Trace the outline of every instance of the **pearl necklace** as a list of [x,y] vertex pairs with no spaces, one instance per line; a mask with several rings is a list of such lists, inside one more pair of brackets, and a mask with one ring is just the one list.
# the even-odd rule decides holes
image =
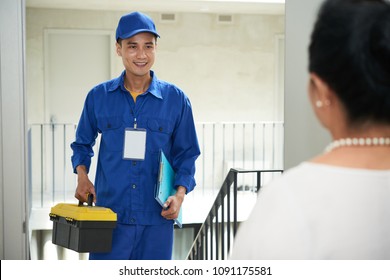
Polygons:
[[390,146],[390,137],[374,137],[370,138],[344,138],[336,140],[332,142],[325,148],[325,152],[329,152],[333,150],[334,149],[345,146]]

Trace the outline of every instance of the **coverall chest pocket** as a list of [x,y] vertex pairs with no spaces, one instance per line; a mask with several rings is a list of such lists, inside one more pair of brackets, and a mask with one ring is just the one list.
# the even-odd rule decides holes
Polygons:
[[100,148],[103,147],[109,151],[123,151],[124,137],[124,132],[123,121],[122,117],[103,117],[97,119],[98,127],[101,132],[101,139]]
[[147,125],[148,129],[148,133],[146,143],[146,149],[152,152],[157,152],[163,147],[170,143],[173,131],[174,126],[173,126],[172,122],[168,121],[169,120],[153,119],[149,119]]

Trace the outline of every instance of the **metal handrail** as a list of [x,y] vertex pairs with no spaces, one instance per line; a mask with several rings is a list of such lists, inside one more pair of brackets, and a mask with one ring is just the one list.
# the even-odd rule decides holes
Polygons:
[[[226,256],[230,251],[231,244],[236,234],[238,226],[237,203],[238,186],[237,177],[239,173],[256,173],[257,179],[256,192],[258,192],[261,187],[261,177],[262,173],[283,173],[283,170],[249,170],[232,168],[228,173],[216,198],[204,222],[200,228],[197,234],[186,258],[188,260],[224,260]],[[231,221],[231,192],[230,188],[233,183],[233,221]],[[218,210],[221,210],[221,222],[219,219]],[[225,220],[225,205],[226,209],[226,222]],[[227,199],[226,205],[225,204],[225,196]],[[215,249],[214,246],[214,240],[215,242]]]

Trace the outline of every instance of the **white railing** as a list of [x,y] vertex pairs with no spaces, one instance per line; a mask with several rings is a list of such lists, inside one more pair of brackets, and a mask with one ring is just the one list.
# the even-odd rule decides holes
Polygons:
[[[231,123],[197,123],[196,127],[201,151],[201,155],[196,163],[196,176],[197,186],[195,190],[188,195],[183,206],[183,212],[192,214],[183,216],[183,223],[188,224],[203,223],[210,209],[226,175],[231,168],[260,169],[282,169],[283,155],[283,124],[275,122]],[[74,141],[76,125],[70,124],[48,123],[50,124],[30,124],[28,136],[30,177],[29,182],[31,213],[29,227],[31,234],[30,247],[32,259],[86,259],[88,254],[81,254],[53,245],[51,241],[51,232],[52,224],[49,219],[50,208],[59,202],[66,202],[75,203],[74,193],[76,186],[76,176],[73,172],[71,164],[71,152],[70,144]],[[240,192],[240,212],[243,216],[239,220],[245,219],[254,203],[256,196],[255,191],[257,180],[254,174],[241,174],[239,190],[249,190],[249,192]],[[193,229],[188,228],[175,232],[174,254],[173,259],[185,259],[193,240],[187,236],[193,236]],[[90,170],[90,178],[93,182],[95,176],[96,162],[100,139],[97,139],[94,158]],[[263,183],[273,179],[265,173],[265,178],[261,178]]]
[[[196,163],[196,179],[197,183],[196,194],[201,195],[217,192],[230,168],[259,169],[283,169],[283,122],[244,122],[240,123],[224,122],[222,123],[197,123],[196,126],[201,153]],[[73,173],[71,162],[71,152],[70,144],[74,141],[76,124],[49,123],[47,124],[30,124],[29,129],[29,155],[31,204],[33,208],[43,208],[50,207],[58,202],[69,201],[74,201],[74,193],[76,185],[76,177]],[[94,180],[96,165],[97,152],[99,148],[99,138],[94,149],[95,153],[90,170],[90,179]],[[244,180],[243,188],[251,188],[255,186],[255,178],[249,177]]]

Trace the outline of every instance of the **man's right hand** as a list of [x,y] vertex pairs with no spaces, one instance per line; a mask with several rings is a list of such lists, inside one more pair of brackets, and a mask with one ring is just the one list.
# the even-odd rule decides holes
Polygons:
[[86,167],[82,165],[78,165],[76,169],[78,178],[78,182],[75,194],[75,197],[81,202],[87,202],[88,196],[88,194],[92,194],[94,199],[94,202],[96,202],[96,195],[94,186],[90,180],[89,180]]

